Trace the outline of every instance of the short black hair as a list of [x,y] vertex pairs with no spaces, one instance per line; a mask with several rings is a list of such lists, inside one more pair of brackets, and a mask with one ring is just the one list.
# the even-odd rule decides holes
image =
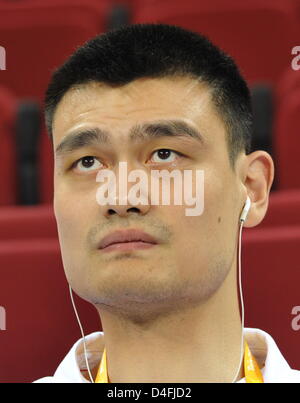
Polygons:
[[45,97],[45,113],[46,125],[49,135],[52,140],[52,126],[54,113],[58,104],[66,92],[72,87],[90,82],[102,82],[112,86],[121,86],[139,78],[161,78],[171,76],[187,76],[208,84],[212,91],[212,99],[224,122],[227,130],[227,142],[231,166],[234,170],[237,155],[243,151],[247,154],[251,152],[252,126],[253,122],[250,91],[236,64],[231,57],[216,46],[206,37],[198,33],[173,25],[153,23],[154,24],[135,24],[118,28],[92,38],[77,49],[62,66],[53,72]]

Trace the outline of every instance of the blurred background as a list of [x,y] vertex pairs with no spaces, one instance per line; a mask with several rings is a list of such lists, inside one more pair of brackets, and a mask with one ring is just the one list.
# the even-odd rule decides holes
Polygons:
[[[242,260],[245,307],[245,326],[261,328],[272,335],[288,362],[293,368],[300,369],[300,168],[300,0],[185,0],[123,0],[0,0],[0,171],[0,306],[5,315],[0,322],[0,382],[30,382],[43,376],[51,375],[74,342],[81,336],[72,308],[63,269],[52,206],[53,194],[53,150],[46,133],[43,117],[43,97],[52,72],[79,46],[92,37],[122,25],[147,22],[160,22],[178,25],[206,35],[234,58],[251,88],[254,120],[252,152],[259,149],[270,152],[275,164],[275,181],[271,190],[269,210],[263,222],[256,228],[243,230]],[[86,333],[101,329],[101,324],[94,308],[76,296],[79,313]]]

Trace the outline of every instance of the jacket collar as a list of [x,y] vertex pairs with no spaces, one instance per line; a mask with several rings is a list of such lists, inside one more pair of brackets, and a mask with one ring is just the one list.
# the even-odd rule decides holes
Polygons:
[[[244,328],[244,336],[248,343],[250,350],[257,360],[260,366],[263,366],[262,372],[265,383],[284,382],[285,380],[289,382],[296,377],[298,383],[300,380],[300,372],[292,370],[278,348],[272,337],[264,331],[254,328]],[[85,360],[83,339],[79,339],[73,346],[67,355],[57,369],[54,375],[54,381],[72,383],[91,383],[82,375],[87,373]],[[104,346],[104,332],[95,332],[85,337],[88,361],[91,370],[99,366]],[[240,383],[245,383],[245,377],[237,382]]]

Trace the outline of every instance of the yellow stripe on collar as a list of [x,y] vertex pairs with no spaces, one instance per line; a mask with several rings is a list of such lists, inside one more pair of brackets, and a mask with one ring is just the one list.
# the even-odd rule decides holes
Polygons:
[[255,358],[252,354],[246,341],[245,343],[244,364],[244,368],[246,383],[264,383],[263,377],[258,364]]

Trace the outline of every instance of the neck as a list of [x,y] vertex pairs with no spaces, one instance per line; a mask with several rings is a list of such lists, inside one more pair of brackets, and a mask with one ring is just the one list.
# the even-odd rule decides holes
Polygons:
[[[186,306],[182,309],[148,322],[138,323],[112,311],[98,307],[104,333],[105,344],[107,355],[107,365],[110,382],[132,383],[195,382],[199,383],[218,382],[232,382],[236,375],[240,360],[242,327],[239,313],[238,298],[237,294],[232,292],[236,284],[235,270],[231,270],[221,287],[208,301],[195,306]],[[243,377],[243,361],[236,381]]]

